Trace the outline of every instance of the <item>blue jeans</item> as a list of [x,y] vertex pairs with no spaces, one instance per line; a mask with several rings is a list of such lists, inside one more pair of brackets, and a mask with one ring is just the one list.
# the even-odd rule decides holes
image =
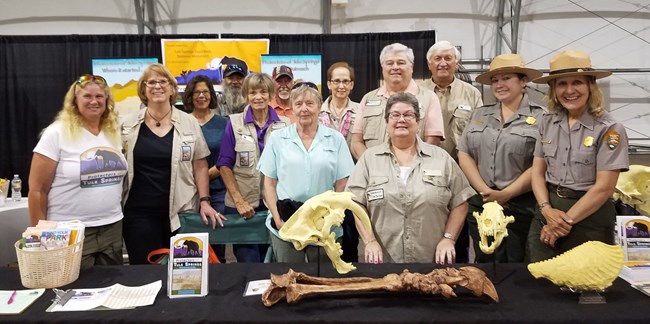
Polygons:
[[[233,252],[236,258],[238,263],[263,263],[269,246],[269,244],[233,244]],[[229,215],[238,214],[237,208],[225,207],[224,213]],[[267,210],[265,206],[262,205],[254,210],[257,211]]]

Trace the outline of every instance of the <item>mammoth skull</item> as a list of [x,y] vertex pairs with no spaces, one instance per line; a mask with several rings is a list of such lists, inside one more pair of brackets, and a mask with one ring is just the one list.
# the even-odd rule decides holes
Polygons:
[[338,192],[328,191],[309,199],[294,213],[280,229],[279,234],[282,239],[291,241],[297,250],[302,250],[310,244],[322,246],[338,273],[344,274],[357,268],[341,259],[342,251],[340,244],[335,241],[335,233],[331,232],[331,227],[342,225],[345,210],[349,209],[360,220],[363,227],[366,231],[371,232],[371,226],[369,218],[364,209],[352,200],[353,194],[349,192]]
[[488,202],[483,205],[483,212],[479,214],[477,211],[473,212],[473,216],[476,218],[478,225],[478,229],[480,237],[479,246],[482,251],[487,254],[492,254],[501,243],[503,239],[508,236],[507,225],[514,222],[515,218],[512,216],[505,216],[503,212],[503,207],[495,201],[491,202]]

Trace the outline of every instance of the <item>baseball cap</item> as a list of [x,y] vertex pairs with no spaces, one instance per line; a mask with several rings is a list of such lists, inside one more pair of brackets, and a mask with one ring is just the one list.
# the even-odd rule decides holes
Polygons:
[[242,75],[242,76],[246,76],[248,73],[246,67],[241,67],[243,66],[232,64],[234,65],[228,65],[224,72],[224,77],[227,77],[233,74],[238,73]]
[[279,66],[277,66],[273,69],[272,76],[273,80],[277,80],[277,78],[283,75],[290,77],[292,81],[294,78],[294,76],[291,68],[287,66],[283,65]]

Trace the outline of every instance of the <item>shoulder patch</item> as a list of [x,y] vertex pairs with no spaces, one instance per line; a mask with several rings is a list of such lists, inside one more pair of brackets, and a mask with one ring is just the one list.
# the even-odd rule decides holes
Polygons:
[[616,148],[620,142],[620,133],[615,130],[608,130],[604,136],[604,140],[607,146],[612,150]]

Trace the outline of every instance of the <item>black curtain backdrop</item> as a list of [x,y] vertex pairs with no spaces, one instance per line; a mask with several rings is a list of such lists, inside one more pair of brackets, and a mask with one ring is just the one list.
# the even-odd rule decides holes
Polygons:
[[[68,88],[80,75],[92,73],[91,58],[156,57],[162,62],[161,38],[217,39],[217,34],[196,34],[192,35],[72,35],[50,36],[0,36],[0,131],[0,178],[10,178],[17,172],[23,181],[23,197],[28,193],[28,180],[32,154],[42,129],[49,125],[61,108],[64,95]],[[435,41],[435,31],[421,31],[417,32],[321,35],[317,34],[286,35],[270,34],[245,35],[233,34],[222,34],[221,39],[233,39],[268,38],[270,42],[269,54],[322,54],[323,96],[327,97],[329,93],[326,87],[326,71],[329,66],[338,61],[345,61],[355,68],[356,80],[351,95],[352,100],[359,101],[365,93],[378,87],[381,77],[379,57],[382,48],[390,43],[399,42],[413,49],[415,54],[414,78],[430,77],[425,56],[428,49]]]

